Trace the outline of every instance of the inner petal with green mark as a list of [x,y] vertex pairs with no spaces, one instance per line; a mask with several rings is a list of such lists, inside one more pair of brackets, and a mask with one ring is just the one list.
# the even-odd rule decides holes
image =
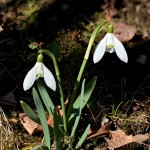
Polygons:
[[106,46],[106,50],[107,52],[112,53],[115,51],[114,46],[115,45],[110,44]]
[[38,79],[40,77],[44,77],[44,74],[40,74],[40,73],[36,75],[36,79]]

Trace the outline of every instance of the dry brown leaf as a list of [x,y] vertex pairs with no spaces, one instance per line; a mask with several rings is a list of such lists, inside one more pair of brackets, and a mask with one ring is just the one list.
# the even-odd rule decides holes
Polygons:
[[[57,108],[57,111],[60,117],[61,116],[62,118],[63,115],[62,108],[59,104],[56,108]],[[50,125],[52,127],[54,127],[53,120],[51,116],[50,115],[47,122],[49,126]],[[67,105],[69,100],[67,98],[64,104],[65,104],[65,108]]]
[[[57,107],[59,115],[62,117],[63,114],[62,109],[62,108],[59,104]],[[67,98],[64,104],[66,108],[67,104],[68,106],[69,99]]]
[[[31,135],[36,132],[41,132],[42,130],[42,126],[30,119],[25,113],[21,113],[20,115],[19,113],[19,117],[20,119],[22,124],[29,134]],[[54,127],[53,120],[51,116],[50,115],[47,121],[48,125],[52,127]],[[62,118],[62,114],[63,115],[61,106],[57,105],[59,106],[57,106],[58,113]],[[65,105],[69,104],[68,103],[68,98],[65,102]]]
[[132,106],[132,108],[135,112],[137,110],[144,109],[146,111],[150,111],[150,99],[147,99],[142,102],[135,99],[133,101],[134,106]]
[[148,141],[149,137],[149,135],[147,134],[142,134],[144,135],[140,134],[135,136],[129,135],[129,136],[125,134],[125,132],[121,130],[116,130],[118,131],[110,131],[111,137],[111,139],[105,137],[105,139],[107,142],[109,146],[109,149],[118,149],[122,148],[120,149],[122,150],[123,146],[125,148],[126,146],[126,149],[128,145],[131,148],[129,149],[134,149],[135,147],[136,146],[137,146],[147,141]]
[[55,127],[54,126],[53,120],[51,116],[50,115],[47,122],[49,126],[50,125],[51,127]]
[[12,118],[8,120],[12,121],[10,122],[17,123],[18,121],[18,119],[14,118]]
[[109,135],[110,132],[109,131],[110,123],[106,122],[108,123],[104,123],[102,127],[95,133],[89,136],[87,139],[90,139],[98,136],[101,137]]
[[33,135],[33,133],[42,131],[42,126],[30,119],[25,113],[21,113],[20,115],[19,113],[19,117],[20,119],[22,124],[27,131],[30,135]]

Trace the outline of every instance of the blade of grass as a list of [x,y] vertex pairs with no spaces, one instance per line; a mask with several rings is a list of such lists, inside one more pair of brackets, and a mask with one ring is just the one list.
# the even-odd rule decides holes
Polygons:
[[[96,84],[97,78],[98,77],[93,77],[89,83],[85,86],[84,97],[83,103],[82,106],[82,110],[84,107],[87,103],[93,91]],[[80,94],[74,103],[73,106],[73,110],[71,111],[73,111],[69,119],[69,121],[73,119],[76,114],[76,110],[80,107],[80,100],[81,96]]]
[[39,96],[36,90],[35,89],[34,87],[32,90],[33,97],[36,107],[37,108],[40,120],[43,130],[45,140],[45,144],[48,148],[50,150],[51,145],[50,144],[50,133],[49,128],[47,122],[47,120],[44,109]]
[[61,148],[60,134],[59,124],[58,119],[58,117],[56,109],[54,109],[54,115],[53,119],[54,125],[54,133],[56,145],[56,150],[60,150]]
[[[93,91],[96,84],[97,78],[96,76],[92,78],[90,82],[89,82],[85,88],[84,99],[82,107],[82,110],[88,101]],[[82,95],[79,95],[75,102],[74,101],[73,108],[78,108],[80,104],[79,100],[80,102],[80,96]]]
[[75,132],[77,128],[80,118],[82,110],[82,106],[83,102],[84,98],[83,100],[84,96],[84,92],[85,82],[85,78],[82,83],[81,94],[80,99],[80,103],[77,114],[74,125],[72,131],[71,136],[72,138],[75,134]]
[[82,136],[78,142],[75,148],[78,149],[80,146],[81,148],[81,146],[85,140],[87,136],[90,129],[90,124],[89,124],[84,132]]

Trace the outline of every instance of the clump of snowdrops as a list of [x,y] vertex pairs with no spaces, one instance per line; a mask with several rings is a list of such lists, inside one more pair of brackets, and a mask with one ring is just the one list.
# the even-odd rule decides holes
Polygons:
[[[112,53],[116,52],[117,55],[122,61],[127,63],[128,57],[124,47],[121,42],[117,39],[113,33],[113,25],[105,20],[102,20],[97,26],[91,35],[83,61],[80,68],[74,88],[74,89],[69,99],[67,110],[65,104],[65,100],[62,88],[60,73],[56,58],[52,51],[45,49],[41,49],[37,47],[38,53],[37,57],[37,61],[34,66],[27,74],[24,80],[23,84],[23,88],[25,91],[31,88],[36,81],[37,85],[37,89],[33,87],[32,90],[33,97],[38,113],[37,115],[28,104],[22,101],[20,102],[22,107],[24,111],[28,116],[30,118],[34,121],[42,125],[44,136],[44,142],[31,149],[36,149],[40,148],[50,150],[54,142],[55,144],[56,150],[64,149],[67,150],[75,149],[79,149],[85,140],[88,135],[90,128],[90,124],[87,124],[87,126],[80,137],[75,138],[78,134],[77,126],[78,127],[81,115],[83,109],[87,103],[93,91],[96,84],[97,78],[96,76],[91,79],[89,83],[85,84],[86,79],[82,79],[82,76],[89,57],[92,46],[97,35],[101,32],[104,27],[107,27],[107,32],[104,38],[100,41],[95,50],[93,57],[93,62],[96,63],[100,61],[106,52]],[[60,99],[62,111],[62,118],[59,114],[56,106],[54,105],[46,88],[44,85],[48,86],[53,92],[58,88],[60,95]],[[45,65],[43,61],[45,54],[52,60],[55,70],[55,77],[53,74]],[[53,121],[53,128],[47,124],[47,118],[44,107]],[[38,78],[43,77],[45,84]],[[80,95],[77,95],[77,93],[80,89]],[[54,141],[53,143],[50,141]]]

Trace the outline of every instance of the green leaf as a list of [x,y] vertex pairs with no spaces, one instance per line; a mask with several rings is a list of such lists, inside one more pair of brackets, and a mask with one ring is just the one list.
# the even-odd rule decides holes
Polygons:
[[36,122],[36,123],[41,124],[40,120],[36,113],[30,108],[28,104],[23,101],[20,101],[21,106],[26,115],[31,119]]
[[32,49],[35,49],[39,46],[33,42],[29,44],[28,47]]
[[85,140],[87,136],[90,129],[90,124],[89,124],[84,132],[82,136],[78,142],[76,146],[76,148],[77,150],[80,146],[81,148],[81,146]]
[[79,108],[78,108],[76,113],[76,117],[72,131],[71,136],[72,137],[73,137],[77,128],[80,118],[82,110],[82,106],[84,98],[84,92],[85,82],[85,78],[82,83],[81,94],[80,99],[80,103]]
[[52,118],[53,118],[53,115],[54,105],[50,97],[49,96],[48,92],[47,91],[42,82],[38,79],[37,82],[38,89],[42,98],[43,101],[48,111]]
[[[53,118],[54,113],[54,109],[55,107],[50,97],[49,96],[49,95],[46,89],[41,81],[41,80],[38,79],[37,82],[38,89],[40,93],[40,95],[42,99],[47,110],[52,118]],[[60,128],[61,128],[62,134],[64,132],[63,129],[63,122],[61,117],[59,116],[57,116]]]
[[[93,77],[91,81],[89,82],[85,88],[84,99],[82,107],[82,110],[87,103],[93,91],[96,84],[97,78],[98,77]],[[79,96],[75,102],[74,101],[73,108],[78,108],[80,104],[80,94]]]
[[39,96],[36,90],[35,89],[34,87],[32,91],[32,92],[35,104],[37,108],[40,119],[40,120],[43,130],[45,140],[45,144],[50,150],[51,145],[50,144],[50,133],[49,128],[47,122],[47,120],[44,109]]
[[60,134],[62,133],[60,133],[59,124],[58,117],[56,109],[54,109],[54,115],[53,119],[54,125],[54,133],[56,145],[56,150],[60,150],[61,148]]
[[[82,106],[82,110],[84,107],[87,103],[93,91],[96,84],[97,78],[98,77],[93,77],[89,83],[85,86],[84,96],[84,100]],[[79,109],[80,105],[80,99],[81,95],[80,94],[74,103],[73,106],[73,111],[69,119],[70,122],[76,115],[76,110]]]

